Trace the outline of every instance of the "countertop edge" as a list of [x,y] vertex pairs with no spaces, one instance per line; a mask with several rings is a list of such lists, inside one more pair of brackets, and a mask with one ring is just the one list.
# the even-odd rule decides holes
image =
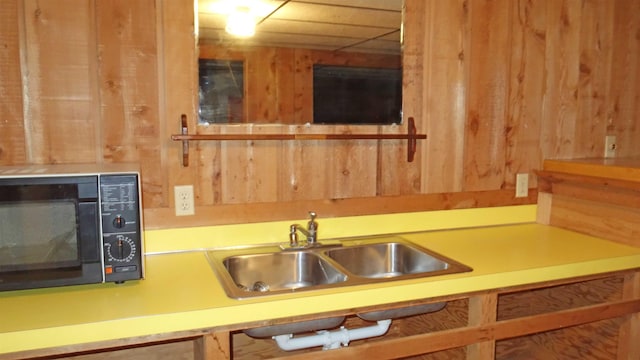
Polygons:
[[[0,359],[7,355],[39,349],[102,342],[156,334],[188,331],[213,328],[277,318],[270,310],[272,305],[268,303],[239,304],[237,307],[247,308],[240,313],[246,314],[234,322],[219,323],[214,320],[219,312],[229,311],[225,308],[207,309],[105,321],[7,333],[0,334],[1,343],[6,344],[0,353]],[[486,274],[473,277],[453,279],[444,279],[435,283],[449,283],[467,287],[466,293],[495,290],[588,276],[594,276],[640,268],[640,255],[620,257],[581,262],[568,265],[561,265],[496,274]],[[408,301],[431,297],[435,297],[460,294],[457,292],[450,292],[443,290],[433,291],[411,298],[400,296],[408,291],[415,291],[429,285],[421,284],[404,284],[380,289],[361,290],[369,293],[372,300],[368,303],[361,303],[359,307],[382,305],[399,301]],[[296,303],[302,299],[281,299],[283,307],[289,309],[286,317],[307,315],[345,309],[339,306],[333,306],[318,310],[310,311],[298,306],[287,306],[287,302]],[[350,296],[348,291],[340,294],[318,295],[320,297],[331,297],[334,304]],[[116,338],[103,330],[107,328],[127,329],[129,324],[134,324],[135,331],[120,330]],[[23,345],[35,336],[39,338],[37,345],[31,348]],[[474,285],[490,281],[496,286],[489,288]],[[61,341],[57,336],[64,331],[67,341]],[[386,296],[384,302],[377,301],[382,295]],[[269,313],[268,317],[254,315]],[[594,267],[600,270],[594,272]]]

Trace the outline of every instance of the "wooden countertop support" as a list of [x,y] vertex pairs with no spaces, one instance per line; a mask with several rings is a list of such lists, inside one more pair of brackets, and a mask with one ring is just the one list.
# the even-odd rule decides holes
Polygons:
[[640,183],[640,158],[587,158],[583,159],[551,160],[544,161],[543,169],[550,172],[577,175],[581,175],[612,180],[618,180],[637,183]]
[[573,230],[630,245],[640,247],[640,158],[596,158],[592,159],[558,160],[545,160],[543,170],[538,172],[538,222]]
[[541,192],[574,197],[586,200],[599,201],[622,206],[627,206],[640,208],[640,182],[634,182],[630,181],[589,176],[562,173],[550,171],[536,171],[538,178],[538,191]]
[[[619,301],[582,307],[545,314],[535,315],[500,321],[495,321],[485,324],[411,336],[387,341],[374,342],[352,347],[346,347],[330,351],[318,352],[287,356],[282,359],[297,360],[307,359],[366,358],[373,358],[388,359],[413,356],[463,346],[506,339],[569,327],[640,312],[640,299]],[[468,353],[467,359],[490,359],[494,357],[471,357]]]

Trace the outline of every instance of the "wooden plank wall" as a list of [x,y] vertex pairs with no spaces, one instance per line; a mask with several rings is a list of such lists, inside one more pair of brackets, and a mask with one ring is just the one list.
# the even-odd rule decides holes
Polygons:
[[[113,0],[0,0],[0,52],[0,164],[104,162],[138,161],[142,165],[145,215],[148,227],[162,227],[303,217],[301,210],[312,206],[331,210],[324,216],[392,211],[499,205],[534,202],[536,197],[513,199],[515,174],[541,168],[543,158],[601,156],[606,133],[617,135],[618,156],[640,155],[640,35],[640,0],[405,0],[404,84],[404,117],[415,116],[419,132],[428,133],[428,140],[419,142],[415,162],[406,163],[406,145],[400,141],[274,142],[261,141],[203,142],[191,145],[191,167],[180,167],[180,143],[169,141],[170,134],[178,132],[180,114],[188,114],[191,132],[195,132],[196,71],[193,11],[190,0]],[[358,132],[406,132],[405,127],[269,125],[200,126],[199,133]],[[197,216],[177,218],[173,216],[173,185],[195,184]],[[304,118],[305,102],[301,100],[293,105],[294,115],[280,115]],[[295,84],[277,84],[279,91],[302,91]],[[301,58],[286,67],[309,66],[310,58]],[[258,112],[278,113],[281,109],[261,108]],[[530,187],[537,185],[534,176],[530,176]]]

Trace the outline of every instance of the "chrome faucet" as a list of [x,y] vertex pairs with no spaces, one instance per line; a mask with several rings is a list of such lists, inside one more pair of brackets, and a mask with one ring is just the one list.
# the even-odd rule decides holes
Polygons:
[[[315,220],[317,215],[315,212],[309,211],[310,220],[307,224],[307,229],[298,224],[292,224],[290,227],[290,232],[289,236],[290,240],[290,247],[294,248],[303,247],[312,247],[320,244],[317,241],[318,224]],[[297,232],[303,233],[306,237],[306,245],[300,245]]]

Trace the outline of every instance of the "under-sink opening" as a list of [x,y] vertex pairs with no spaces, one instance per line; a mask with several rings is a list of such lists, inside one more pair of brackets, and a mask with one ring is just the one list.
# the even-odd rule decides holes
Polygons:
[[[440,310],[435,312],[394,319],[387,333],[380,337],[354,341],[348,346],[355,346],[366,343],[389,340],[428,332],[432,332],[464,327],[468,322],[468,299],[463,299],[447,301],[447,306]],[[289,351],[281,350],[271,338],[263,339],[252,338],[241,331],[232,333],[233,358],[237,360],[254,360],[323,351],[321,347]],[[341,326],[352,329],[370,326],[376,322],[364,320],[354,314],[347,316]],[[444,359],[464,359],[466,355],[466,348],[457,348],[434,353]],[[296,336],[314,335],[315,331],[297,334]]]

